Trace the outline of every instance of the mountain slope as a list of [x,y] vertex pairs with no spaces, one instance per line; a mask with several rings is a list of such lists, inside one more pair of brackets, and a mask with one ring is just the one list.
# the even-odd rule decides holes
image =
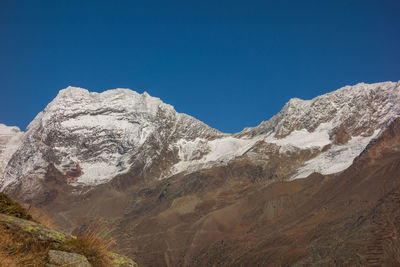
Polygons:
[[114,234],[120,241],[120,247],[129,247],[132,255],[137,255],[139,263],[146,266],[206,266],[210,265],[227,266],[272,266],[287,265],[302,266],[306,265],[371,266],[397,266],[400,262],[400,244],[397,239],[400,222],[400,213],[398,209],[400,190],[400,122],[398,118],[356,159],[351,167],[338,176],[325,176],[314,174],[307,178],[286,182],[268,183],[265,179],[257,180],[257,167],[236,162],[227,167],[217,167],[174,178],[155,187],[132,191],[132,199],[130,209],[118,220],[113,219]]

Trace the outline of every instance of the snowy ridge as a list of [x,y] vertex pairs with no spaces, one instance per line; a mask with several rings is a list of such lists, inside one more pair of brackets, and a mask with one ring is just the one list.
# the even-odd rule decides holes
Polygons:
[[[24,134],[17,129],[0,125],[0,178],[0,191],[20,184],[23,191],[37,189],[45,178],[49,166],[54,166],[65,178],[66,183],[73,186],[93,186],[108,182],[117,176],[135,169],[138,175],[145,175],[150,172],[153,179],[164,179],[183,172],[190,172],[225,164],[240,157],[257,158],[258,152],[257,147],[262,143],[272,143],[279,147],[279,152],[282,157],[286,154],[295,151],[309,150],[312,155],[295,170],[292,178],[307,177],[312,171],[326,174],[339,172],[350,166],[352,162],[388,122],[400,114],[400,84],[392,82],[371,84],[360,84],[344,87],[338,90],[315,98],[311,100],[291,99],[277,115],[255,127],[245,129],[241,132],[233,135],[221,133],[189,115],[176,112],[173,107],[146,93],[141,94],[128,89],[116,89],[94,94],[83,88],[71,87],[61,90],[55,99],[30,123]],[[268,155],[258,154],[262,158],[268,163]]]
[[[400,82],[382,82],[384,83],[369,84],[361,83],[354,86],[346,86],[335,91],[315,98],[311,100],[301,100],[297,98],[290,100],[285,106],[282,111],[268,121],[262,122],[259,126],[252,128],[247,128],[237,135],[243,138],[251,138],[258,135],[266,135],[265,141],[281,145],[281,151],[290,150],[287,146],[292,146],[304,149],[314,147],[321,151],[327,145],[331,145],[330,149],[320,154],[316,157],[304,163],[303,165],[292,178],[301,178],[306,177],[313,172],[318,172],[324,174],[330,174],[342,171],[350,166],[355,158],[361,153],[371,140],[377,136],[389,122],[400,115]],[[343,144],[336,144],[335,140],[341,128],[350,139]]]
[[[390,82],[383,83],[369,84],[361,83],[354,86],[346,86],[335,91],[315,98],[311,100],[302,100],[298,98],[291,99],[280,112],[268,121],[263,122],[257,127],[245,129],[241,132],[229,137],[206,144],[202,143],[202,149],[210,152],[199,159],[193,160],[181,157],[181,161],[172,167],[172,174],[184,171],[192,171],[220,164],[224,164],[232,159],[242,156],[261,140],[278,145],[282,154],[294,149],[317,149],[322,153],[305,163],[292,178],[301,178],[306,177],[313,172],[319,172],[323,174],[328,174],[340,172],[350,166],[354,158],[358,156],[372,139],[376,137],[387,122],[400,115],[400,83]],[[179,143],[179,151],[190,151],[190,154],[200,154],[198,150],[200,146],[196,146],[192,143]],[[340,129],[344,129],[349,138],[348,142],[344,144],[335,144],[335,133]],[[327,145],[332,146],[328,151],[321,152]]]
[[150,165],[157,153],[148,149],[150,142],[160,148],[168,142],[175,142],[178,137],[190,140],[198,137],[207,138],[214,138],[224,134],[185,114],[177,113],[172,106],[164,103],[158,98],[152,97],[146,93],[141,94],[128,89],[119,89],[109,90],[102,93],[93,93],[83,88],[69,87],[60,91],[56,98],[30,123],[25,134],[22,139],[22,144],[9,162],[4,173],[5,178],[1,185],[2,189],[19,181],[20,177],[35,177],[42,180],[47,167],[51,162],[62,174],[79,173],[77,177],[70,177],[69,183],[73,185],[95,185],[108,182],[113,178],[128,171],[137,158],[146,162]]
[[[262,122],[259,126],[251,128],[246,128],[235,136],[249,137],[270,132],[274,132],[275,137],[283,137],[295,130],[300,130],[304,129],[310,132],[314,131],[321,123],[331,122],[334,128],[343,124],[348,130],[351,135],[356,135],[363,134],[372,135],[371,126],[379,127],[392,117],[398,115],[400,110],[399,97],[399,82],[381,82],[383,83],[368,84],[362,83],[352,86],[346,86],[333,92],[322,95],[310,100],[303,100],[296,98],[291,99],[280,112],[269,120]],[[369,132],[364,130],[368,128]]]

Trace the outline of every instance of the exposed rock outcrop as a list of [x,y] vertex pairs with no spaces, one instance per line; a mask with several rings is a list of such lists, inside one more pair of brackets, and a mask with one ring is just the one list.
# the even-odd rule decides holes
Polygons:
[[92,266],[89,262],[85,256],[78,254],[55,250],[50,250],[48,253],[48,262],[50,262],[46,265],[49,267],[62,266],[67,266],[86,267],[92,267]]
[[61,232],[40,224],[32,221],[18,218],[13,216],[9,216],[4,214],[0,214],[0,223],[6,225],[13,227],[18,227],[19,229],[32,235],[39,240],[46,241],[61,243],[65,241],[70,238],[74,238],[72,236],[66,233]]

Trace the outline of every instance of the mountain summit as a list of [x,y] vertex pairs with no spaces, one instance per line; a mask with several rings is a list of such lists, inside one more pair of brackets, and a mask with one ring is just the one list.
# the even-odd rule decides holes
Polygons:
[[[185,114],[177,113],[173,107],[146,93],[140,94],[128,89],[118,89],[106,91],[102,93],[93,93],[81,88],[69,87],[60,91],[56,98],[29,124],[25,133],[20,138],[20,146],[5,168],[2,189],[21,183],[26,190],[37,183],[29,177],[39,180],[43,179],[49,165],[53,166],[65,176],[68,183],[72,185],[95,185],[107,182],[119,174],[126,172],[135,164],[143,164],[144,170],[160,157],[162,151],[167,151],[169,146],[180,140],[193,140],[200,137],[210,139],[223,135],[220,132]],[[29,186],[24,184],[29,180]]]

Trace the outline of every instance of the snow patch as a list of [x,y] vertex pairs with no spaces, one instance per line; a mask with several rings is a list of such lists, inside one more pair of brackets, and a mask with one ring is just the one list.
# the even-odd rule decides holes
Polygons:
[[[232,159],[242,155],[248,151],[255,143],[261,139],[260,137],[251,139],[241,139],[230,136],[206,142],[206,140],[200,139],[193,141],[180,140],[176,145],[179,151],[179,157],[181,161],[172,166],[170,173],[168,175],[164,175],[160,178],[166,178],[179,173],[187,171],[193,171],[225,163]],[[207,153],[199,159],[193,160],[193,155],[197,156],[203,153]],[[201,147],[197,145],[201,143]]]
[[284,138],[279,139],[274,137],[274,133],[269,134],[264,140],[265,142],[272,143],[276,144],[283,147],[288,146],[292,146],[297,147],[301,149],[306,149],[314,147],[323,147],[331,143],[331,141],[329,138],[329,132],[333,127],[331,121],[326,123],[322,123],[312,132],[310,132],[305,129],[300,130],[296,130],[292,132]]
[[324,175],[336,173],[340,172],[350,167],[353,162],[354,158],[360,155],[360,154],[370,142],[374,138],[378,136],[380,131],[378,128],[374,133],[374,134],[368,137],[357,136],[352,138],[347,144],[343,145],[334,145],[331,149],[304,163],[304,164],[291,179],[305,178],[315,171]]
[[77,181],[71,184],[75,186],[80,185],[96,185],[108,182],[110,179],[110,177],[114,177],[117,175],[125,173],[129,170],[128,169],[120,168],[112,163],[106,162],[85,162],[80,164],[82,171],[82,175],[78,177]]

